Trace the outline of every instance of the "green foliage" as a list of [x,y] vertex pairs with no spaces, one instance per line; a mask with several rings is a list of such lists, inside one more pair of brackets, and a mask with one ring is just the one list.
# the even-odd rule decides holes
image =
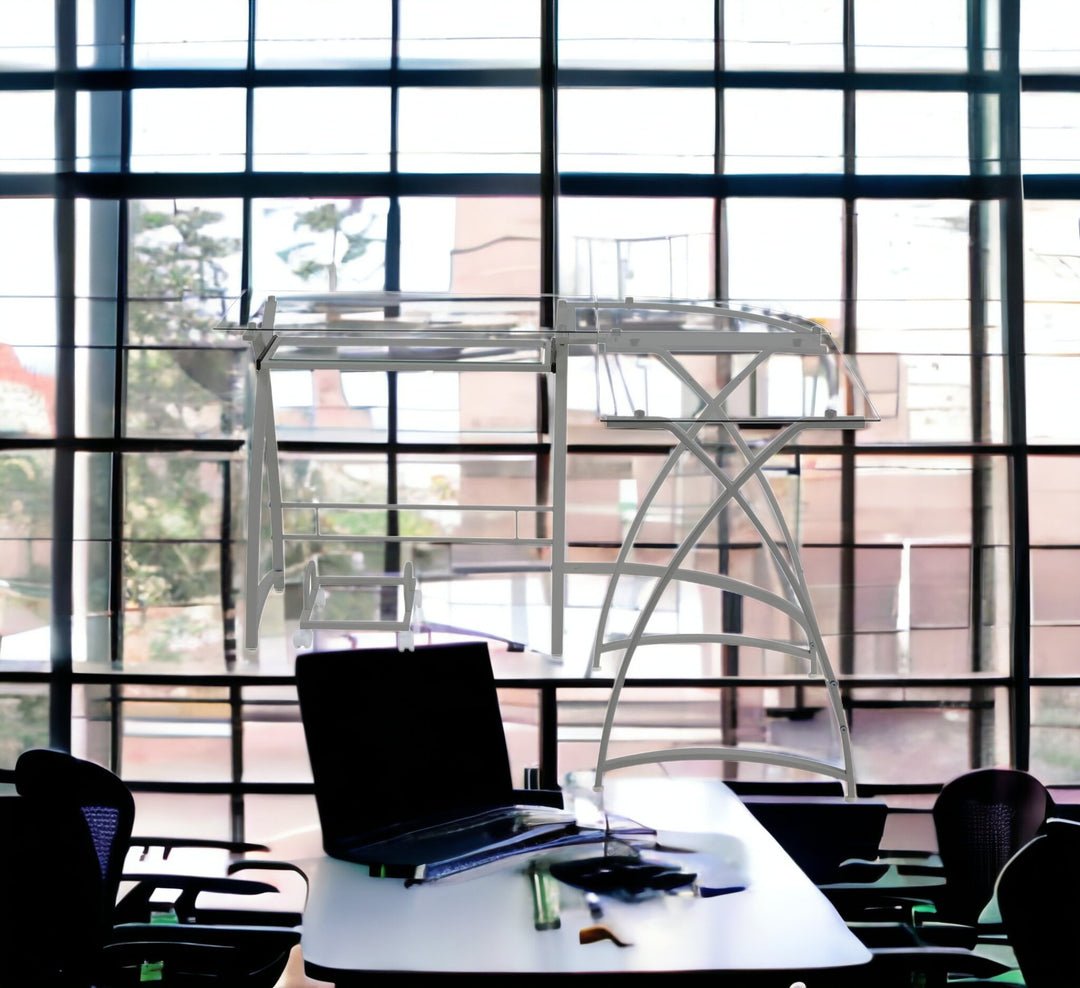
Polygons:
[[[306,282],[326,272],[327,287],[331,292],[337,289],[339,273],[342,267],[365,256],[370,245],[377,241],[368,234],[378,217],[369,215],[361,230],[346,229],[351,217],[363,213],[364,199],[352,199],[343,207],[334,202],[323,203],[297,214],[294,224],[294,231],[304,230],[323,235],[319,241],[307,240],[278,251],[277,255],[285,264],[291,264],[293,273]],[[314,258],[308,254],[313,248],[318,252]]]

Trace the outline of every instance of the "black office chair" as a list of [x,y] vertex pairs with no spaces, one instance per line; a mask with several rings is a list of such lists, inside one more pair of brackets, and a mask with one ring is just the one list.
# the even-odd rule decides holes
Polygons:
[[246,988],[273,988],[301,935],[297,927],[200,924],[190,915],[174,923],[151,922],[142,907],[152,902],[151,888],[181,889],[193,898],[196,887],[242,895],[276,891],[275,885],[247,880],[138,875],[125,908],[117,907],[134,815],[134,800],[121,779],[102,767],[56,750],[32,749],[21,754],[12,773],[18,795],[0,798],[0,968],[13,984],[61,988],[117,988],[152,978],[163,987],[218,984]]
[[1005,768],[985,768],[965,773],[946,784],[935,801],[932,811],[938,851],[886,853],[877,861],[850,862],[852,872],[864,876],[868,868],[881,870],[872,879],[823,885],[822,889],[848,922],[894,921],[921,926],[921,938],[968,948],[980,940],[1001,935],[994,923],[980,923],[980,916],[992,897],[995,881],[1009,858],[1036,835],[1042,825],[1053,814],[1054,804],[1050,793],[1037,778],[1026,772]]
[[1017,852],[1004,867],[997,881],[995,896],[1007,938],[1014,952],[1025,988],[1059,988],[1080,984],[1080,953],[1077,949],[1076,932],[1080,925],[1080,912],[1076,892],[1080,885],[1080,822],[1052,818],[1045,824],[1041,833]]

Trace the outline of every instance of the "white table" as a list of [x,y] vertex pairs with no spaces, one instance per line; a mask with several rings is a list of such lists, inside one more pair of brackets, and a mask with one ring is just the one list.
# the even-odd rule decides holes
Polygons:
[[[495,870],[407,888],[401,880],[371,878],[364,867],[318,855],[301,861],[311,880],[311,893],[304,921],[302,949],[308,975],[340,985],[359,983],[374,972],[542,975],[579,973],[608,974],[739,971],[741,986],[753,971],[784,987],[799,980],[814,988],[813,973],[869,963],[869,951],[852,935],[831,905],[727,787],[707,780],[609,779],[603,795],[607,808],[658,829],[662,843],[701,850],[746,884],[745,891],[708,898],[669,894],[629,904],[603,897],[603,919],[593,919],[580,891],[559,883],[561,928],[539,931],[534,928],[532,889],[521,862],[504,865]],[[631,946],[621,947],[609,940],[579,943],[580,929],[602,922]]]

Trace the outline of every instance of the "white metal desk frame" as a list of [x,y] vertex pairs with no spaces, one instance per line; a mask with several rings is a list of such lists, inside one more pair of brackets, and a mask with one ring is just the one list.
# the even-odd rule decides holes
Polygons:
[[[471,337],[460,331],[440,336],[427,332],[310,333],[275,328],[276,297],[267,297],[261,326],[250,324],[243,337],[251,345],[255,362],[255,398],[249,455],[246,582],[245,647],[257,648],[260,615],[271,590],[284,590],[284,542],[290,540],[388,541],[388,537],[356,537],[320,533],[318,513],[321,509],[438,510],[438,505],[366,505],[283,501],[281,497],[270,369],[319,369],[507,371],[553,374],[552,445],[552,506],[442,506],[446,509],[506,512],[514,516],[514,538],[467,538],[460,541],[550,547],[551,556],[551,653],[558,659],[562,653],[566,577],[570,574],[607,574],[608,583],[592,646],[590,669],[598,669],[602,652],[622,651],[604,720],[595,779],[598,792],[608,770],[654,762],[705,758],[775,764],[841,779],[850,798],[855,795],[855,773],[847,724],[839,689],[813,609],[796,542],[763,470],[770,458],[807,430],[859,429],[877,418],[853,365],[846,364],[825,328],[808,320],[722,307],[628,300],[579,302],[558,299],[554,331],[512,334],[515,347],[536,350],[535,359],[493,360],[432,359],[422,354],[395,358],[364,356],[357,362],[334,352],[325,358],[276,356],[281,343],[301,338],[305,348],[330,349],[351,345],[436,348],[459,347]],[[676,642],[713,642],[775,650],[806,662],[809,676],[824,683],[842,751],[842,766],[789,752],[734,746],[696,747],[607,757],[619,698],[638,647]],[[635,512],[614,565],[567,562],[566,554],[567,384],[570,345],[591,341],[603,361],[627,355],[656,357],[699,401],[699,409],[685,420],[647,414],[643,408],[612,408],[600,416],[608,428],[666,430],[677,442]],[[401,649],[411,649],[420,616],[421,592],[410,562],[399,575],[322,577],[313,559],[305,567],[297,647],[309,645],[313,630],[394,631]],[[837,406],[845,397],[839,386],[824,414],[767,418],[728,414],[727,402],[770,357],[780,354],[835,357],[862,404],[856,414],[841,414]],[[787,615],[806,640],[763,639],[738,633],[651,635],[645,629],[664,591],[675,580],[690,581],[752,598]],[[630,553],[653,500],[681,457],[694,456],[718,480],[720,491],[664,566],[630,562]],[[725,575],[685,569],[680,565],[719,513],[734,502],[757,530],[780,578],[783,595]],[[325,587],[401,586],[404,606],[399,620],[351,621],[319,619]],[[762,331],[710,332],[642,327],[581,331],[578,315],[585,308],[598,328],[605,309],[730,319],[762,326]],[[653,578],[653,587],[628,636],[610,640],[604,635],[618,583],[624,575]],[[685,353],[747,354],[746,364],[715,395],[700,384],[678,357]],[[733,478],[718,466],[697,436],[706,425],[720,426],[746,463]],[[260,532],[266,471],[273,568],[260,575]],[[743,487],[756,480],[781,539],[774,538],[743,493]],[[316,531],[295,535],[284,532],[283,510],[313,510]],[[551,539],[520,536],[520,515],[551,514]],[[755,451],[745,439],[742,428],[775,427],[775,437]],[[365,296],[365,305],[392,304],[400,297]]]

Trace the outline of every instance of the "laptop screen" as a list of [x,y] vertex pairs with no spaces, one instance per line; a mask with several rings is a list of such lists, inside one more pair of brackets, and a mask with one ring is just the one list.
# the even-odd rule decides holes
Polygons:
[[333,855],[361,841],[389,836],[401,829],[514,803],[513,786],[500,709],[486,641],[417,646],[414,651],[382,648],[302,653],[296,659],[297,689],[326,853]]

